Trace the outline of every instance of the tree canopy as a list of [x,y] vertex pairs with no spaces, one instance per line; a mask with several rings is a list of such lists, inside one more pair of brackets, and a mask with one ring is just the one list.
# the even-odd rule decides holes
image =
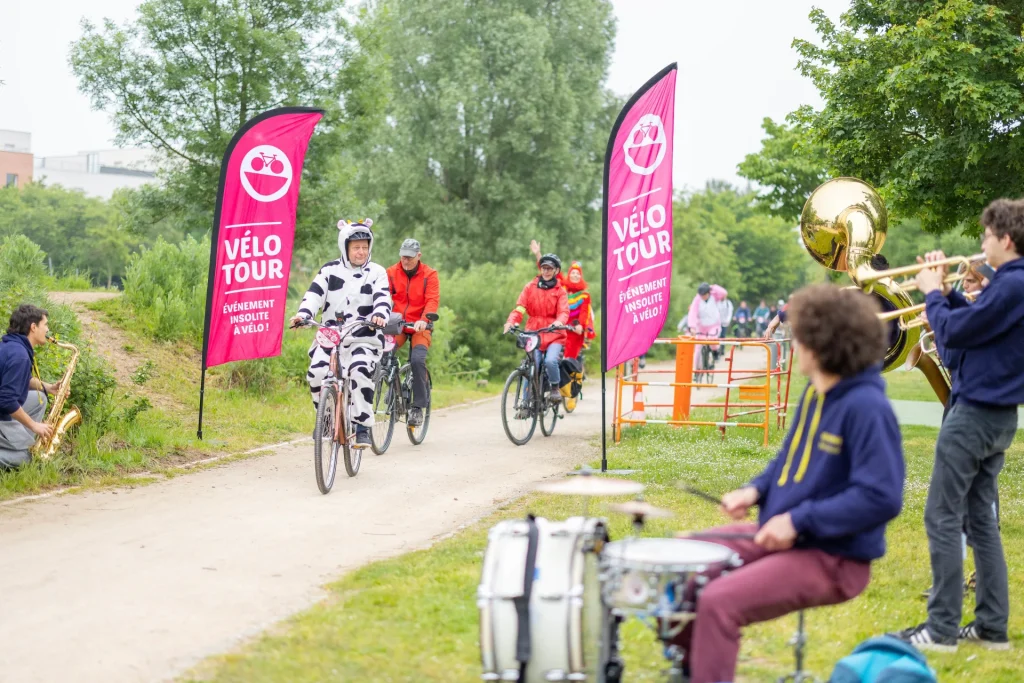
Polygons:
[[[742,173],[770,188],[765,200],[786,216],[792,207],[786,199],[796,197],[806,185],[798,174],[774,173],[773,161],[780,146],[785,146],[790,132],[799,133],[803,150],[823,149],[822,165],[833,175],[853,175],[878,187],[896,216],[919,218],[926,232],[943,232],[962,224],[976,233],[978,214],[989,201],[1002,196],[1020,196],[1024,191],[1024,134],[1019,126],[1024,116],[1024,52],[1021,48],[1024,3],[1005,0],[853,0],[837,26],[817,8],[810,15],[821,44],[795,39],[800,69],[817,87],[826,105],[820,112],[801,110],[790,120],[790,131],[771,130],[760,154],[743,162]],[[790,159],[802,167],[800,155]]]
[[[109,112],[116,127],[118,144],[151,146],[166,159],[162,187],[139,192],[121,207],[134,214],[129,224],[165,222],[172,228],[200,235],[210,228],[222,156],[234,132],[246,121],[265,110],[284,105],[318,106],[328,111],[306,158],[297,232],[300,239],[334,224],[353,201],[338,190],[346,187],[327,178],[339,170],[338,162],[347,129],[343,102],[350,80],[364,81],[363,75],[351,73],[367,66],[353,52],[340,0],[241,0],[233,3],[214,0],[147,0],[139,6],[137,18],[123,27],[106,20],[101,28],[84,21],[82,37],[73,44],[70,61],[81,90],[90,97],[95,108]],[[355,109],[373,104],[362,98],[353,103]]]
[[362,165],[363,200],[379,199],[386,208],[379,230],[382,249],[395,250],[402,237],[417,235],[430,263],[450,268],[477,262],[504,262],[514,256],[524,256],[531,237],[571,258],[595,257],[599,252],[600,216],[598,206],[605,144],[620,102],[603,89],[615,32],[609,0],[380,0],[366,19],[363,47],[373,60],[386,63],[386,117],[372,134]]

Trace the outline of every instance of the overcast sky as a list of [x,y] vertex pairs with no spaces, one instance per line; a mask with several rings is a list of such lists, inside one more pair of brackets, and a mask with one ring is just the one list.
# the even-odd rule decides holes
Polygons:
[[[737,183],[736,166],[746,154],[757,150],[762,136],[761,121],[766,116],[778,119],[802,104],[820,105],[815,88],[795,70],[796,56],[790,45],[794,37],[815,38],[807,15],[814,5],[836,20],[850,0],[734,0],[724,3],[705,0],[613,0],[619,26],[608,86],[627,96],[672,60],[678,62],[675,150],[675,187],[701,188],[707,179],[722,179]],[[112,147],[113,129],[106,114],[92,111],[88,101],[80,92],[67,64],[68,46],[80,33],[79,21],[85,17],[97,23],[106,17],[121,23],[133,16],[140,0],[54,0],[32,1],[0,0],[0,81],[0,129],[31,131],[33,151],[39,157]]]

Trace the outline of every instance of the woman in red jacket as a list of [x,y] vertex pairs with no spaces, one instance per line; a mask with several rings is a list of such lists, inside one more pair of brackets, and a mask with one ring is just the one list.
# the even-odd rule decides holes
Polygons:
[[[504,327],[505,333],[522,321],[524,314],[529,317],[525,328],[529,331],[541,329],[555,324],[566,325],[569,318],[569,310],[566,292],[559,284],[557,276],[561,269],[561,262],[555,254],[546,254],[539,259],[540,276],[528,283],[519,296],[516,307],[509,315]],[[551,390],[548,399],[553,403],[561,403],[561,396],[558,389],[560,376],[559,365],[566,339],[565,331],[541,333],[539,348],[534,351],[535,364],[540,368],[543,353],[543,365]]]

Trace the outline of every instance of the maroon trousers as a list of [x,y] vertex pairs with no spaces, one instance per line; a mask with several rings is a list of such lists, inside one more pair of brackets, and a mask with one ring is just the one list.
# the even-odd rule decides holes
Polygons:
[[[869,583],[871,563],[844,558],[813,549],[795,549],[777,552],[766,551],[751,540],[733,539],[697,538],[734,549],[743,561],[743,566],[709,582],[698,596],[695,619],[673,641],[687,652],[691,683],[730,683],[734,680],[741,628],[750,624],[770,620],[801,609],[842,603],[859,595]],[[722,526],[706,532],[756,533],[758,526],[749,522]]]

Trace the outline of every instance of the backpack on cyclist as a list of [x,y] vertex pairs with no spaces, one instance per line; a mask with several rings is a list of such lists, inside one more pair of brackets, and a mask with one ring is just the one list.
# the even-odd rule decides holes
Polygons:
[[560,363],[560,380],[559,385],[561,394],[567,398],[574,398],[578,397],[582,389],[583,379],[582,367],[578,360],[573,358],[563,358]]
[[852,653],[838,661],[828,683],[937,683],[935,671],[928,666],[924,655],[911,645],[891,636],[882,636],[869,639],[856,647]]

